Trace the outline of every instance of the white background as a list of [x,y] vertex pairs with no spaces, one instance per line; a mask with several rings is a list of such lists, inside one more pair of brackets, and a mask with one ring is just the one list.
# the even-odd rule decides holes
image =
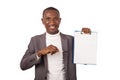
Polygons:
[[119,78],[120,72],[120,40],[119,36],[120,32],[119,30],[120,24],[120,4],[119,0],[0,0],[0,80],[33,80],[34,76],[34,67],[28,70],[24,71],[21,70],[19,65],[22,57],[23,56],[31,37],[42,33],[45,32],[45,29],[41,22],[42,12],[46,7],[53,6],[59,9],[61,14],[62,22],[61,20],[60,31],[67,34],[74,35],[74,30],[81,30],[82,27],[87,27],[91,28],[92,31],[97,31],[98,33],[97,61],[97,65],[82,65],[78,64],[77,67],[77,76],[78,80],[120,80],[120,76]]

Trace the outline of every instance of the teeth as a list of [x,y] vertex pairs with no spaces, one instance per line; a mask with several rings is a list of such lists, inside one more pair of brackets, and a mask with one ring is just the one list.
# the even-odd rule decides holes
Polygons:
[[54,26],[50,26],[51,29],[54,29],[56,27]]

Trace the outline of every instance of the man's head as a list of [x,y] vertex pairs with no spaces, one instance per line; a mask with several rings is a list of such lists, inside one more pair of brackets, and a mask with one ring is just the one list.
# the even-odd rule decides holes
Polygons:
[[46,30],[49,34],[55,34],[59,32],[58,27],[59,29],[59,25],[61,21],[60,14],[58,10],[56,8],[52,7],[50,7],[46,8],[43,12],[43,15],[42,22],[45,26]]

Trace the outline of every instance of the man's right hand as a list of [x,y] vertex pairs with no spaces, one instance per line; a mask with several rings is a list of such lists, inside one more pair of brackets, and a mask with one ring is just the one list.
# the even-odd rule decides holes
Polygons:
[[49,45],[49,46],[43,49],[38,51],[37,54],[40,58],[41,55],[52,54],[50,55],[54,54],[59,51],[57,47],[52,45]]

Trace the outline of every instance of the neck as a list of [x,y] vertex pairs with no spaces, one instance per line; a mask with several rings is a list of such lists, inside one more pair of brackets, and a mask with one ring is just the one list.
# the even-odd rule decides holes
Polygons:
[[55,33],[51,33],[45,32],[50,35],[55,35],[61,33],[59,31]]
[[60,32],[59,32],[55,34],[50,34],[46,32],[46,35],[49,36],[53,37],[61,35],[60,34]]

